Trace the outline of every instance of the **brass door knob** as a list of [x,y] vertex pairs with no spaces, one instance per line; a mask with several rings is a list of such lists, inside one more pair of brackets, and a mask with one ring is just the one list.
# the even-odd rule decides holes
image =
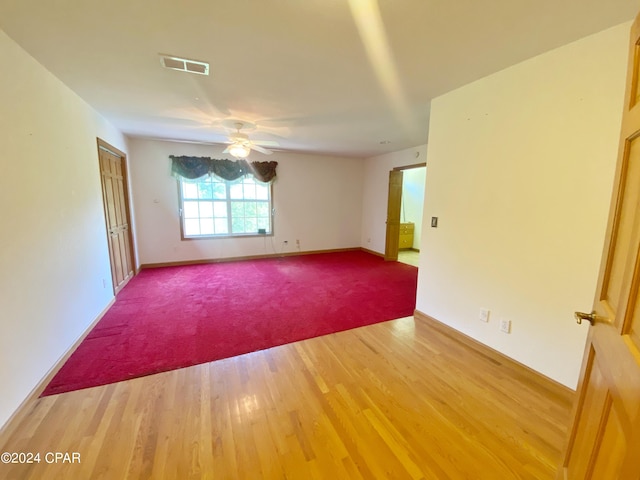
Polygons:
[[595,310],[590,313],[587,313],[575,311],[574,316],[578,324],[582,324],[582,321],[585,320],[589,321],[591,325],[595,324],[597,318]]

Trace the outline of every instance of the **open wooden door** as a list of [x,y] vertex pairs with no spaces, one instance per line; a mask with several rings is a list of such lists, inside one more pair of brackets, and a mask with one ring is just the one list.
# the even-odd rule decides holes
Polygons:
[[98,138],[98,147],[104,211],[107,230],[113,287],[116,295],[134,275],[134,266],[131,232],[129,227],[130,223],[126,176],[126,164],[124,154]]
[[578,322],[591,323],[578,389],[573,421],[563,462],[557,475],[557,479],[640,479],[640,303],[639,298],[640,272],[640,111],[638,85],[638,75],[640,67],[640,15],[632,24],[626,94],[614,191],[600,275],[592,313],[575,312]]
[[390,261],[398,261],[401,208],[403,181],[403,174],[402,170],[393,170],[389,172],[388,207],[386,225],[385,260]]

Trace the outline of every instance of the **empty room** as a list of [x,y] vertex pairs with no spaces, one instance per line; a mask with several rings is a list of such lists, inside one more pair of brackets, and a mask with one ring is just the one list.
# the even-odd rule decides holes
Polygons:
[[369,0],[254,2],[196,0],[187,2],[0,1],[0,143],[4,176],[0,181],[3,232],[0,253],[0,478],[307,479],[527,479],[640,478],[640,302],[640,185],[639,28],[637,1]]

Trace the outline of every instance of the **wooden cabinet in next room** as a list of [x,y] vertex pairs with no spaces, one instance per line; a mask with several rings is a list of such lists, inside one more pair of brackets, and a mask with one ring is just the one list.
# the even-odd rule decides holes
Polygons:
[[414,223],[400,223],[399,244],[399,250],[406,249],[410,249],[413,247],[414,233]]

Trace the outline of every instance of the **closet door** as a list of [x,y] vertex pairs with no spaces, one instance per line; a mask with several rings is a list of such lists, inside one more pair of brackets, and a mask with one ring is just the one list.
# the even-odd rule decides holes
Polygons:
[[132,250],[132,243],[129,218],[129,211],[126,186],[126,169],[124,155],[103,142],[99,141],[99,158],[104,210],[107,230],[113,287],[116,294],[122,289],[134,274]]

